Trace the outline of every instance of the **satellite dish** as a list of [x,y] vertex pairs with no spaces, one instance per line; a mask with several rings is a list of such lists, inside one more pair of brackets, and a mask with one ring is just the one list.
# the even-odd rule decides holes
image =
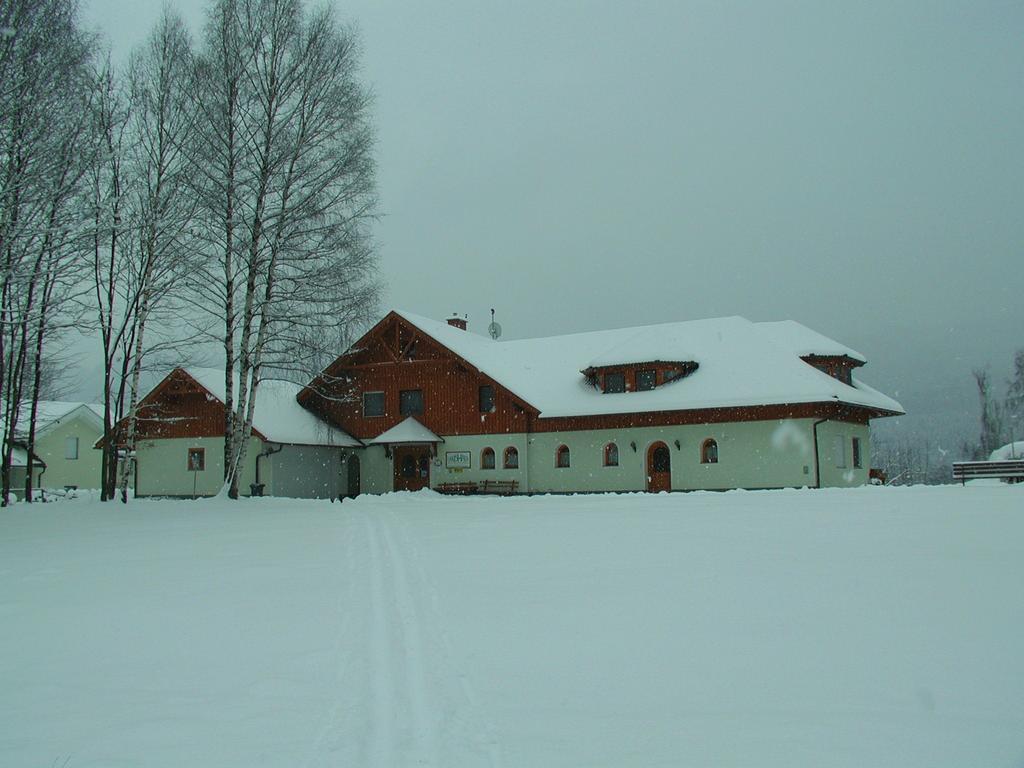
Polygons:
[[492,307],[491,312],[491,322],[488,327],[488,332],[492,339],[496,340],[501,336],[502,330],[501,325],[494,320],[495,311]]

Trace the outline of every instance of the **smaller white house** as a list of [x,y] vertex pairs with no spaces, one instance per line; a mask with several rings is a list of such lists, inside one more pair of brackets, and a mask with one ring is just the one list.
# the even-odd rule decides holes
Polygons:
[[[59,491],[100,487],[101,452],[93,448],[103,433],[102,406],[90,403],[62,401],[38,401],[36,411],[36,424],[33,449],[33,488]],[[12,488],[19,496],[23,496],[28,455],[27,448],[30,405],[25,403],[22,408],[17,429],[17,440],[12,457]]]
[[38,403],[35,454],[46,463],[46,469],[41,478],[41,487],[55,490],[100,488],[102,452],[94,447],[103,434],[103,410],[100,404],[59,401],[42,401]]
[[[137,496],[194,497],[216,495],[224,485],[225,378],[222,369],[193,367],[173,369],[140,403],[133,482]],[[298,404],[296,397],[301,387],[291,382],[266,380],[259,385],[253,422],[253,433],[238,486],[242,495],[269,495],[300,498],[332,498],[342,493],[343,449],[363,446],[361,442],[323,421]]]

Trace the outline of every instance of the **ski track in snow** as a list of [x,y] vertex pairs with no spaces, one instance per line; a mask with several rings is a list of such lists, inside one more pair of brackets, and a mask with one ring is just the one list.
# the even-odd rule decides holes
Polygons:
[[336,764],[335,759],[343,755],[345,746],[352,743],[352,730],[346,728],[348,714],[356,711],[346,699],[344,692],[349,684],[348,680],[354,660],[356,648],[351,641],[358,628],[351,606],[355,605],[359,572],[357,541],[346,525],[339,538],[339,547],[346,564],[344,571],[345,585],[338,603],[340,619],[338,636],[335,643],[336,669],[334,685],[338,693],[311,747],[310,755],[304,763],[307,768]]
[[435,627],[444,657],[448,663],[446,667],[454,670],[459,682],[461,693],[477,721],[474,725],[478,735],[476,740],[480,748],[487,755],[487,764],[492,768],[502,768],[501,753],[493,725],[485,715],[474,687],[468,675],[460,669],[454,669],[455,652],[445,622],[441,620],[439,591],[429,577],[418,551],[411,539],[399,533],[408,553],[407,558],[415,568],[418,581],[427,592],[432,616],[436,619]]
[[385,512],[356,510],[346,518],[339,555],[348,559],[345,575],[348,584],[338,605],[343,614],[337,648],[337,698],[326,714],[313,742],[306,766],[355,765],[377,768],[404,766],[482,766],[501,768],[500,754],[490,725],[484,717],[469,679],[454,663],[452,644],[438,613],[439,596],[427,576],[415,545],[397,520]]

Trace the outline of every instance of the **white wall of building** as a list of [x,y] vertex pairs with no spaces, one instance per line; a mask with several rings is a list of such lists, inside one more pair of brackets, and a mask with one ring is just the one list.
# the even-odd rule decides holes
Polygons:
[[[174,496],[183,497],[216,495],[223,485],[223,461],[224,441],[222,437],[210,438],[172,438],[142,441],[137,448],[136,481],[136,493],[141,496]],[[250,485],[255,481],[255,471],[256,457],[262,449],[262,442],[257,438],[251,438],[245,465],[241,474],[239,487],[241,493],[248,494]],[[188,451],[192,448],[205,448],[205,469],[198,472],[188,471]]]
[[[870,463],[869,439],[870,431],[867,425],[830,421],[818,425],[818,441],[820,457],[821,487],[847,487],[863,485],[868,482]],[[853,458],[853,438],[858,438],[860,442],[861,459],[860,466],[855,468]]]
[[[815,485],[813,418],[711,424],[581,431],[552,433],[446,436],[431,467],[431,486],[461,482],[478,483],[485,480],[518,480],[520,492],[540,493],[642,491],[647,487],[647,452],[652,443],[665,442],[671,455],[671,486],[673,490],[799,487]],[[866,484],[870,465],[868,425],[829,421],[817,425],[822,487],[842,487]],[[361,451],[363,492],[378,493],[393,490],[392,464],[380,446]],[[471,466],[457,471],[446,466],[446,452],[469,451]],[[701,464],[701,446],[709,438],[718,442],[718,463]],[[510,445],[519,451],[519,469],[502,469],[503,451]],[[610,441],[618,446],[619,466],[604,467],[604,448]],[[570,448],[570,468],[556,467],[556,449],[563,444]],[[481,469],[481,452],[488,447],[495,451],[496,469]],[[852,438],[861,439],[861,467],[853,467]],[[845,452],[845,466],[838,466],[844,461],[838,446]]]
[[[93,447],[102,435],[102,429],[97,425],[95,416],[79,412],[70,418],[61,420],[36,438],[35,452],[47,465],[41,479],[43,487],[57,489],[72,486],[82,489],[100,488],[102,451]],[[69,458],[69,439],[77,442],[77,458]]]
[[266,493],[281,497],[304,498],[335,498],[345,489],[343,474],[344,466],[341,460],[342,450],[336,447],[322,446],[277,445],[264,449],[278,451],[261,459],[261,480],[263,480],[264,467],[271,467],[267,477]]

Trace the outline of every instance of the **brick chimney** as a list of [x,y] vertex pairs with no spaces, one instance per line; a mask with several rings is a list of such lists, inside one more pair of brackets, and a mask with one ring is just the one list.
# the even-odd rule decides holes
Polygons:
[[459,317],[457,313],[453,313],[453,315],[447,319],[447,323],[451,326],[464,331],[467,330],[468,320],[466,316]]

